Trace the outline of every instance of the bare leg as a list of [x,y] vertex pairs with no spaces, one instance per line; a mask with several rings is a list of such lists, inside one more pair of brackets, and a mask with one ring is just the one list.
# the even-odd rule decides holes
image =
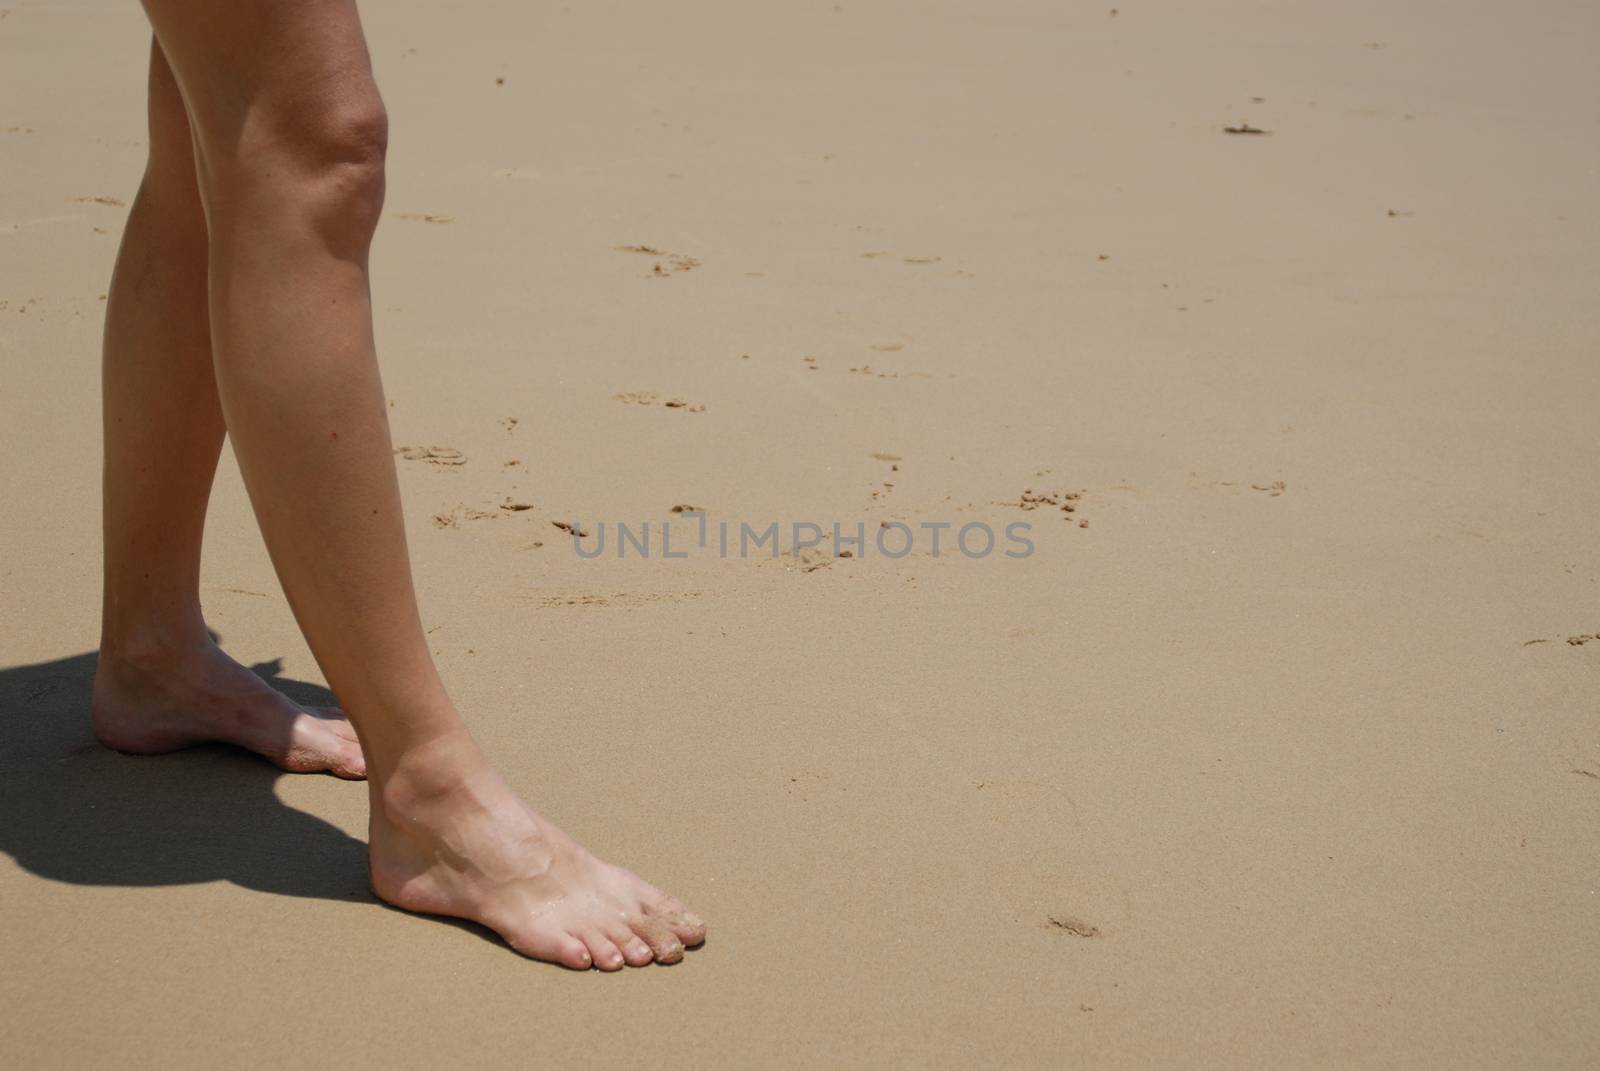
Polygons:
[[524,954],[581,968],[673,960],[704,937],[704,926],[677,902],[624,869],[602,863],[521,802],[489,766],[445,693],[424,639],[412,585],[383,395],[372,337],[366,254],[382,207],[386,124],[353,0],[275,0],[219,5],[200,0],[144,0],[158,39],[171,63],[195,129],[201,192],[208,224],[211,331],[218,393],[248,491],[281,582],[314,654],[359,732],[370,775],[372,880],[378,895],[407,909],[470,918],[491,926]]
[[292,771],[330,771],[346,777],[363,777],[365,767],[354,732],[338,711],[314,712],[302,709],[223,653],[212,641],[202,618],[198,591],[201,541],[210,489],[225,431],[213,374],[207,307],[207,240],[187,119],[176,84],[160,48],[153,45],[150,76],[150,161],[128,219],[108,297],[103,374],[105,457],[104,477],[105,575],[102,639],[93,697],[94,726],[101,742],[123,751],[153,754],[212,740],[249,747]]

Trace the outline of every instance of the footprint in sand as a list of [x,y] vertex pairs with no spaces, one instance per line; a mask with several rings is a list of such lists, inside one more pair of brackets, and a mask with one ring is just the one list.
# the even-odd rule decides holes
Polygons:
[[784,551],[775,558],[764,556],[756,559],[758,565],[770,566],[775,564],[790,573],[809,574],[832,566],[836,560],[853,558],[854,554],[849,550],[841,550],[836,556],[823,547],[806,547],[797,552],[791,549]]
[[[944,259],[938,255],[908,255],[898,257],[903,263],[911,265],[929,265],[941,263]],[[897,257],[894,252],[886,250],[873,250],[862,253],[861,257],[865,259],[889,259]],[[947,273],[953,277],[968,278],[976,277],[973,272],[957,269]]]
[[[940,262],[943,257],[922,255],[923,256],[910,256],[900,257],[903,262],[911,264],[930,264]],[[876,250],[861,253],[862,258],[869,259],[879,259],[890,258],[895,255],[892,251],[880,250]]]
[[1059,913],[1052,913],[1046,916],[1046,920],[1049,926],[1066,934],[1077,937],[1090,939],[1099,937],[1101,933],[1099,928],[1071,914]]
[[636,392],[624,392],[612,395],[612,400],[628,404],[647,406],[659,403],[666,408],[679,409],[689,412],[705,412],[705,404],[692,404],[680,398],[675,397],[662,401],[659,393],[648,391],[638,391]]
[[[1277,480],[1266,483],[1245,483],[1235,480],[1224,480],[1200,481],[1197,473],[1190,471],[1191,480],[1189,486],[1194,489],[1216,488],[1227,494],[1240,495],[1246,489],[1274,497],[1282,496],[1287,490],[1287,481]],[[1131,487],[1113,487],[1112,490],[1136,490]]]
[[1086,488],[1075,491],[1058,490],[1050,491],[1035,491],[1030,488],[1024,488],[1017,501],[996,503],[1026,511],[1042,509],[1052,509],[1060,512],[1064,515],[1063,519],[1069,523],[1076,521],[1079,528],[1089,528],[1088,519],[1075,516],[1086,493]]
[[459,466],[465,464],[466,458],[461,451],[451,447],[429,446],[399,446],[393,451],[406,460],[423,461],[430,464],[442,466]]
[[458,504],[447,511],[439,513],[433,515],[432,520],[435,526],[442,528],[454,528],[459,527],[459,523],[464,520],[494,520],[499,518],[500,514],[493,510],[483,510]]
[[704,593],[697,591],[678,592],[620,592],[608,595],[599,594],[544,595],[516,594],[515,599],[536,600],[540,606],[545,608],[612,606],[631,608],[667,602],[677,602],[701,598]]
[[646,245],[615,246],[616,251],[651,256],[657,258],[651,272],[652,277],[665,277],[690,271],[700,266],[700,261],[695,258]]

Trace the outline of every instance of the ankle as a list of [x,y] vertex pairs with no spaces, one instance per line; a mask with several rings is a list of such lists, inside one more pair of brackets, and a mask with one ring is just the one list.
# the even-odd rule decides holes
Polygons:
[[414,819],[419,812],[457,796],[481,782],[489,764],[465,725],[409,745],[383,763],[383,774],[371,778],[374,812],[392,824],[403,825]]
[[202,618],[197,614],[162,618],[146,618],[135,622],[104,620],[99,651],[101,661],[154,670],[170,669],[213,653],[215,644]]

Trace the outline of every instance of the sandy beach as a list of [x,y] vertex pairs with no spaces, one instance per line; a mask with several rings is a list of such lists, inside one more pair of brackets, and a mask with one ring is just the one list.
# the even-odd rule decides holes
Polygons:
[[[485,931],[388,909],[367,889],[365,790],[218,747],[138,759],[97,746],[88,722],[101,586],[99,344],[109,270],[143,163],[147,25],[136,3],[0,0],[0,589],[9,612],[0,670],[0,1064],[10,1067],[710,1067],[1587,1066],[1600,1046],[1600,170],[1600,7],[1473,2],[843,3],[367,4],[363,16],[391,122],[387,204],[372,260],[378,339],[422,612],[447,684],[510,783],[582,841],[676,893],[708,919],[711,939],[677,966],[585,975],[521,959]],[[283,599],[229,452],[209,509],[203,592],[208,620],[232,654],[301,700],[333,702]],[[739,531],[775,524],[785,553],[738,552]],[[818,525],[821,545],[792,550],[796,522]],[[617,555],[618,523],[655,541]]]

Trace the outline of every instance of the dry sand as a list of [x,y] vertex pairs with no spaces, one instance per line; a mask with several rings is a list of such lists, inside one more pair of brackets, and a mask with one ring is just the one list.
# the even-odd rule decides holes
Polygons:
[[[393,121],[389,206],[374,256],[378,327],[397,445],[452,447],[465,463],[399,460],[424,611],[446,680],[515,785],[594,848],[679,893],[712,921],[711,942],[677,968],[582,976],[522,960],[477,931],[385,910],[364,890],[364,791],[215,749],[141,761],[94,747],[85,703],[98,625],[98,301],[142,162],[144,27],[134,3],[11,0],[0,21],[0,338],[5,642],[0,671],[0,1063],[10,1067],[526,1066],[582,1057],[615,1066],[1583,1065],[1600,1049],[1600,642],[1567,642],[1600,631],[1597,6],[1469,3],[996,3],[626,4],[369,4],[367,30]],[[823,560],[580,560],[553,520],[660,522],[677,503],[736,522],[1033,522],[1033,556]],[[214,498],[203,588],[210,620],[236,656],[314,696],[320,679],[281,599],[229,457]],[[1015,506],[1024,491],[1084,491],[1073,514]]]

